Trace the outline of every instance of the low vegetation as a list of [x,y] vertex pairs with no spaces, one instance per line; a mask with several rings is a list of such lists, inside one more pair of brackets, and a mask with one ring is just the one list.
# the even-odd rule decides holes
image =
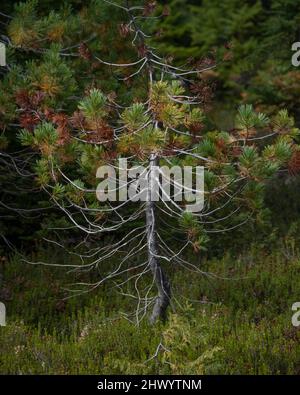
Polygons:
[[[2,293],[2,298],[6,298],[8,325],[0,330],[1,353],[0,358],[0,369],[2,373],[19,374],[134,374],[300,374],[300,331],[291,324],[292,304],[299,299],[300,291],[299,277],[300,267],[300,255],[293,235],[278,240],[272,251],[261,247],[254,247],[240,256],[235,257],[228,255],[221,259],[213,259],[202,264],[203,270],[213,273],[216,277],[201,276],[178,269],[173,272],[174,294],[173,306],[166,322],[151,327],[145,317],[138,326],[129,320],[134,321],[135,304],[130,298],[118,294],[112,285],[108,284],[92,293],[63,300],[71,294],[61,288],[71,281],[78,281],[77,275],[69,274],[43,266],[32,266],[21,262],[19,256],[10,257],[7,261],[1,260],[6,281]],[[40,260],[46,255],[54,260],[68,258],[60,256],[58,251],[39,251]],[[132,317],[126,315],[130,310]]]

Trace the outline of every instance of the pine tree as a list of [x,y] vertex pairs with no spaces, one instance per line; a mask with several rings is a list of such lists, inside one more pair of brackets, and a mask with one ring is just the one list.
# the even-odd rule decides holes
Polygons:
[[[241,106],[236,116],[234,129],[230,132],[211,130],[206,122],[205,111],[209,93],[201,78],[201,72],[215,69],[215,63],[199,63],[196,69],[173,65],[170,58],[159,56],[153,47],[153,40],[144,29],[150,24],[155,11],[153,1],[148,1],[141,6],[140,1],[114,1],[92,2],[96,16],[97,8],[104,5],[114,10],[122,22],[118,24],[119,40],[114,45],[115,56],[108,58],[110,51],[100,51],[98,41],[88,48],[77,45],[81,55],[73,60],[70,52],[57,45],[49,41],[49,48],[42,50],[38,35],[49,34],[46,20],[33,14],[35,3],[31,2],[17,7],[17,17],[10,24],[12,46],[30,53],[30,60],[16,78],[16,66],[12,67],[4,81],[11,99],[4,105],[14,105],[6,123],[18,118],[18,142],[27,149],[26,160],[33,163],[31,169],[37,184],[54,206],[58,207],[68,220],[71,228],[86,235],[70,253],[80,258],[82,263],[72,265],[76,271],[97,269],[94,283],[79,284],[76,289],[78,293],[94,289],[110,279],[122,294],[128,294],[127,283],[133,279],[135,295],[130,294],[137,301],[136,316],[138,323],[152,305],[151,322],[164,317],[172,297],[172,288],[168,274],[178,266],[202,275],[214,276],[201,269],[200,261],[201,253],[208,247],[209,237],[258,221],[264,209],[263,198],[265,180],[294,163],[294,156],[300,150],[295,140],[299,133],[287,111],[281,111],[271,118],[249,105]],[[139,169],[145,183],[139,184],[135,178],[117,184],[109,183],[117,177],[108,173],[107,190],[97,188],[100,166],[116,170],[119,177],[125,160],[132,169]],[[181,170],[188,166],[195,169],[200,165],[204,170],[204,191],[193,182],[188,188],[179,178],[166,176],[161,167],[174,165]],[[125,189],[132,189],[138,193],[132,198],[113,202],[105,198],[105,192],[120,193]],[[205,195],[204,208],[196,212],[189,210],[191,192]],[[107,81],[103,81],[104,76],[112,75],[117,81],[116,89],[107,88]],[[164,199],[163,178],[174,188],[168,199]],[[81,63],[87,57],[94,67],[85,69]],[[135,196],[145,194],[145,202],[136,201]],[[181,201],[176,200],[178,192],[187,192]],[[30,25],[24,17],[24,8],[29,13]],[[118,54],[118,46],[131,49]],[[23,22],[26,33],[21,35],[19,27]],[[114,257],[118,259],[114,269],[110,262]],[[66,248],[59,239],[54,244]],[[92,241],[95,247],[91,248],[87,241]]]

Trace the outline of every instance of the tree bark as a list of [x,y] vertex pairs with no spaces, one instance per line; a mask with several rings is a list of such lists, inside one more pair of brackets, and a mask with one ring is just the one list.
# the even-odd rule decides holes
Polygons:
[[169,281],[160,264],[158,257],[158,251],[157,234],[155,210],[156,202],[151,198],[151,194],[155,189],[155,183],[158,182],[154,179],[155,169],[158,165],[159,162],[157,154],[151,154],[150,159],[150,166],[148,178],[148,184],[146,208],[147,241],[148,249],[148,255],[149,263],[153,276],[158,292],[149,322],[154,323],[160,319],[164,320],[166,316],[166,311],[170,303],[171,294]]

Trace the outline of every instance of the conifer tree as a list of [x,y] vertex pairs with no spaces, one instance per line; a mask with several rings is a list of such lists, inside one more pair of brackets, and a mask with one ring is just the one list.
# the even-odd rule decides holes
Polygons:
[[[94,3],[93,7],[110,6],[120,18],[118,25],[119,39],[128,50],[111,60],[106,51],[83,47],[77,44],[82,56],[94,64],[94,68],[86,70],[86,78],[81,81],[83,66],[78,67],[70,52],[51,42],[60,34],[57,30],[62,19],[61,13],[53,18],[54,29],[49,34],[50,17],[39,18],[33,14],[34,1],[19,6],[16,17],[10,22],[8,36],[13,46],[29,51],[31,60],[26,63],[26,69],[11,68],[4,82],[13,100],[5,102],[5,106],[12,105],[8,123],[17,116],[22,130],[17,133],[18,140],[23,147],[27,147],[27,157],[37,184],[52,204],[59,208],[69,221],[68,229],[81,231],[84,237],[72,250],[58,239],[52,241],[79,258],[82,262],[71,266],[76,270],[95,270],[95,282],[78,284],[75,293],[90,291],[110,280],[121,293],[130,295],[137,301],[136,318],[138,323],[152,306],[151,322],[164,317],[173,295],[169,275],[175,267],[183,267],[191,272],[213,277],[213,273],[204,272],[201,268],[201,254],[209,245],[209,238],[262,219],[264,181],[286,167],[297,168],[299,148],[294,141],[299,132],[286,110],[281,110],[272,119],[248,105],[241,106],[237,112],[235,129],[230,132],[210,130],[205,121],[205,110],[209,94],[201,76],[202,72],[216,68],[214,63],[198,61],[196,69],[173,66],[170,57],[158,55],[146,29],[156,17],[154,13],[155,1],[104,1]],[[108,192],[119,192],[132,188],[141,193],[146,193],[145,203],[128,198],[121,202],[101,201],[97,195],[97,168],[105,165],[116,170],[119,176],[123,169],[119,159],[126,160],[133,170],[145,166],[141,171],[147,183],[139,185],[132,179],[112,187],[108,184]],[[185,192],[203,193],[194,182],[189,188],[176,178],[166,177],[174,189],[167,200],[162,199],[165,192],[162,181],[166,176],[160,168],[164,166],[204,167],[204,207],[200,212],[188,211],[189,198],[177,202],[176,193]],[[109,89],[97,71],[100,66],[105,76],[111,75],[117,82],[116,90]],[[49,48],[42,49],[37,33],[46,34],[50,41]],[[158,190],[158,199],[152,199],[152,190]],[[129,291],[127,284],[132,280],[134,284],[133,291]],[[114,180],[114,176],[108,175],[108,181]]]
[[170,11],[169,16],[158,23],[162,33],[157,39],[160,49],[173,56],[179,61],[184,61],[188,58],[206,57],[209,52],[216,57],[219,66],[211,76],[218,84],[217,95],[221,101],[237,103],[259,103],[264,111],[273,112],[278,106],[286,107],[298,116],[299,101],[297,93],[299,88],[299,68],[295,68],[291,62],[292,50],[292,44],[300,40],[299,24],[300,6],[299,2],[291,0],[253,1],[227,0],[221,2],[216,0],[204,0],[200,2],[192,0],[174,0],[168,1],[160,0],[161,6],[167,4]]

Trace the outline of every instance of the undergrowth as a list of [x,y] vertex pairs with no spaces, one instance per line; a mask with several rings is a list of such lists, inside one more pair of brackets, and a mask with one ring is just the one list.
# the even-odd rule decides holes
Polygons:
[[[63,289],[68,282],[78,280],[78,275],[43,266],[33,266],[22,263],[17,255],[1,261],[5,282],[0,296],[7,306],[7,327],[0,327],[0,373],[13,374],[218,374],[300,374],[300,329],[291,325],[292,304],[300,299],[300,256],[293,238],[287,237],[277,242],[277,248],[270,253],[258,248],[253,248],[237,257],[228,255],[221,259],[210,260],[201,264],[201,269],[213,275],[202,276],[177,268],[173,268],[172,280],[174,297],[167,321],[154,326],[149,325],[146,318],[137,327],[123,313],[135,310],[130,298],[121,295],[109,284],[92,292],[73,298],[65,299],[69,292]],[[41,259],[46,255],[56,261],[69,259],[57,251],[44,250],[39,252]]]

